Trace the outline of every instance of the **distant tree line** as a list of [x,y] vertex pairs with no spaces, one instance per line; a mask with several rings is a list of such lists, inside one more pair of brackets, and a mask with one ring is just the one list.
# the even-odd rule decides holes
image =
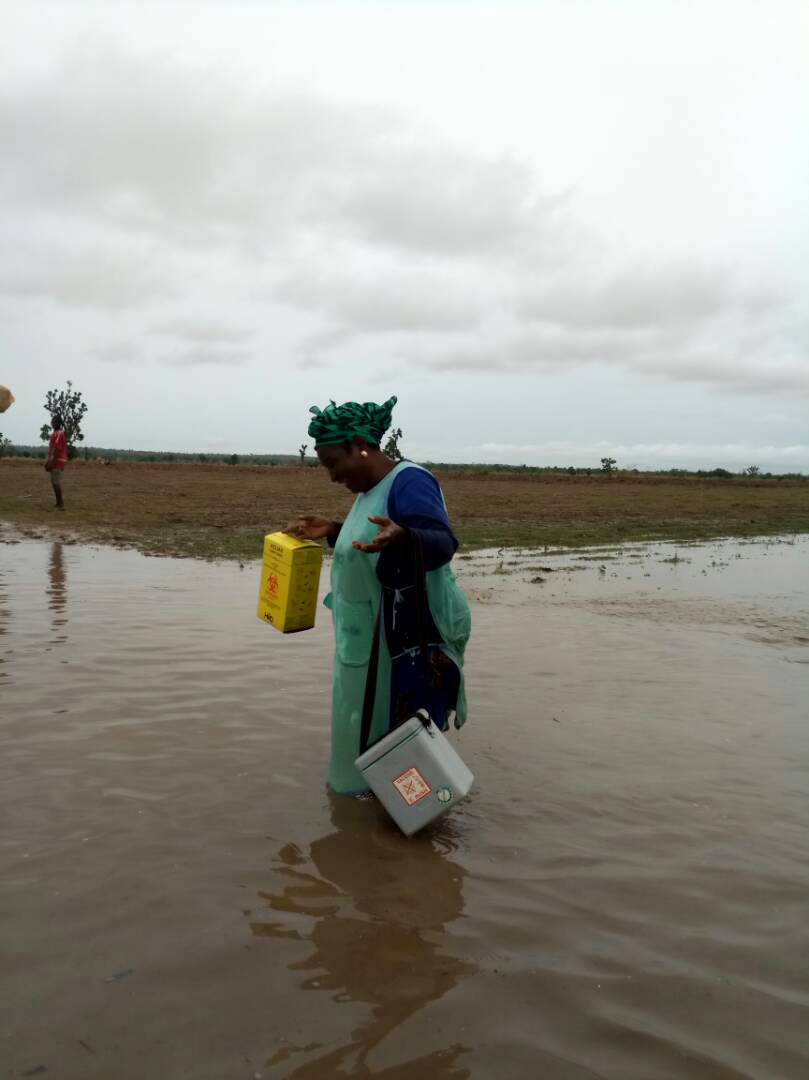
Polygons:
[[[131,461],[273,466],[303,465],[312,468],[319,466],[317,458],[302,456],[300,450],[294,454],[266,454],[190,453],[170,451],[151,451],[83,446],[76,453],[77,460]],[[537,476],[566,474],[570,476],[603,477],[606,471],[602,465],[588,466],[538,466],[478,463],[453,463],[424,461],[426,467],[446,473],[453,473],[533,475]],[[761,471],[756,465],[734,472],[722,468],[690,470],[681,468],[661,469],[620,469],[611,464],[608,477],[656,476],[718,478],[730,480],[734,478],[809,480],[809,475],[798,472],[775,473]],[[47,447],[11,443],[7,439],[0,442],[0,455],[44,460],[47,455]]]
[[[267,454],[245,454],[205,452],[148,451],[90,446],[84,446],[77,450],[75,457],[79,460],[130,461],[225,464],[236,464],[272,466],[289,465],[300,461],[299,455]],[[9,444],[6,452],[10,456],[45,459],[47,455],[47,447],[18,444]],[[309,467],[315,467],[319,464],[317,458],[307,458],[305,464]]]
[[[69,379],[65,390],[54,389],[47,392],[44,407],[50,416],[61,415],[65,429],[69,457],[82,457],[86,460],[204,463],[213,464],[280,466],[298,462],[301,466],[316,467],[319,463],[316,457],[306,458],[307,444],[301,444],[295,455],[274,454],[198,453],[126,450],[86,446],[80,450],[77,443],[85,439],[80,427],[88,408],[80,392],[74,390]],[[427,467],[451,473],[499,474],[510,473],[537,475],[565,473],[571,476],[591,476],[599,473],[610,480],[615,476],[653,476],[731,478],[738,475],[749,478],[772,479],[809,479],[806,474],[761,472],[759,465],[750,465],[737,474],[723,468],[691,470],[676,468],[664,470],[629,468],[620,470],[616,459],[607,456],[600,459],[600,468],[585,466],[532,466],[524,465],[424,462]],[[45,459],[48,448],[14,444],[0,432],[0,455]],[[401,428],[392,429],[382,451],[395,462],[404,458],[399,444],[403,434]],[[51,430],[47,424],[40,429],[40,438],[47,443]]]
[[609,464],[609,469],[603,464],[596,466],[538,466],[479,463],[452,463],[428,461],[422,463],[428,468],[447,473],[473,472],[477,474],[504,474],[533,475],[566,474],[572,476],[655,476],[719,478],[750,477],[762,479],[788,479],[809,480],[809,474],[794,472],[781,473],[763,472],[757,467],[748,467],[736,473],[723,468],[689,470],[682,468],[659,469],[617,468],[613,459],[605,459]]

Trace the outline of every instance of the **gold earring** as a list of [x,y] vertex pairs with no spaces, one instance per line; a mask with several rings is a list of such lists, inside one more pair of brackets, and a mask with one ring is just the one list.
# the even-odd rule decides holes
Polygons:
[[367,450],[361,450],[360,454],[362,457],[366,457],[369,455],[368,454]]

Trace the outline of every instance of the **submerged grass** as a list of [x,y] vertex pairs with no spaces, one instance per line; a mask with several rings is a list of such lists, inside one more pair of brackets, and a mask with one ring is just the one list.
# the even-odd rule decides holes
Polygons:
[[[31,534],[54,529],[88,541],[136,548],[148,554],[245,561],[260,557],[263,537],[305,511],[340,520],[347,512],[353,497],[316,468],[132,462],[71,462],[65,477],[66,513],[52,512],[49,481],[40,463],[25,458],[0,460],[0,520]],[[438,473],[462,550],[514,548],[552,552],[573,547],[600,547],[607,552],[620,543],[662,541],[697,542],[724,536],[750,538],[769,535],[809,532],[809,482],[804,479],[711,478],[628,475],[615,477],[571,477],[564,474],[492,474],[482,473]]]

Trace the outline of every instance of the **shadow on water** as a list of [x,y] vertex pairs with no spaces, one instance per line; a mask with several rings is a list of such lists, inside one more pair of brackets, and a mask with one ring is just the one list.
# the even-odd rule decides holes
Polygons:
[[[295,843],[282,846],[276,858],[276,873],[286,882],[279,892],[259,891],[259,897],[279,919],[250,922],[252,932],[256,937],[306,941],[314,947],[310,955],[289,965],[289,969],[306,973],[301,986],[304,991],[327,991],[337,1003],[363,1002],[371,1006],[370,1016],[351,1031],[350,1039],[296,1067],[288,1076],[297,1080],[313,1080],[327,1075],[397,1079],[419,1075],[441,1080],[463,1080],[471,1075],[457,1060],[469,1048],[457,1042],[393,1066],[372,1068],[367,1057],[415,1013],[437,1001],[475,970],[472,964],[447,954],[432,939],[462,914],[464,869],[436,848],[453,845],[428,831],[406,840],[367,803],[330,795],[332,823],[336,831],[312,842],[307,856]],[[293,1055],[325,1049],[323,1042],[299,1047],[284,1045],[267,1062],[267,1067],[277,1066]],[[308,929],[298,929],[301,915],[311,920]]]

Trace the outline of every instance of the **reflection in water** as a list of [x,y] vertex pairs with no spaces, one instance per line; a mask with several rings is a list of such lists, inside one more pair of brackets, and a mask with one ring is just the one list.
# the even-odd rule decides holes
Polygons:
[[48,596],[49,607],[53,613],[52,618],[52,626],[55,635],[53,639],[53,643],[61,643],[67,640],[66,632],[59,633],[60,629],[66,626],[68,621],[65,613],[67,600],[66,577],[64,562],[64,544],[55,541],[52,546],[48,570],[49,584],[46,590]]
[[[10,619],[10,608],[7,596],[3,572],[0,569],[0,639],[8,632]],[[10,648],[4,648],[0,650],[0,666],[6,663],[4,652],[11,652]],[[0,667],[0,683],[9,678],[9,673]]]
[[[292,843],[279,851],[277,872],[288,882],[280,893],[259,892],[261,898],[274,913],[308,916],[314,920],[310,932],[300,932],[284,920],[250,923],[254,936],[306,940],[315,947],[311,956],[290,966],[290,970],[310,972],[301,985],[305,991],[331,991],[336,1002],[367,1002],[371,1007],[371,1015],[352,1032],[349,1040],[298,1067],[288,1076],[303,1080],[332,1076],[381,1077],[391,1080],[419,1075],[441,1080],[463,1080],[471,1073],[455,1062],[467,1048],[458,1043],[387,1068],[372,1069],[366,1059],[386,1038],[419,1010],[442,997],[474,969],[467,962],[443,953],[433,938],[463,912],[463,868],[436,850],[429,830],[406,841],[379,819],[369,804],[332,796],[332,821],[338,830],[311,843],[308,858]],[[323,1042],[280,1049],[266,1064],[275,1066],[293,1054],[323,1049]]]

